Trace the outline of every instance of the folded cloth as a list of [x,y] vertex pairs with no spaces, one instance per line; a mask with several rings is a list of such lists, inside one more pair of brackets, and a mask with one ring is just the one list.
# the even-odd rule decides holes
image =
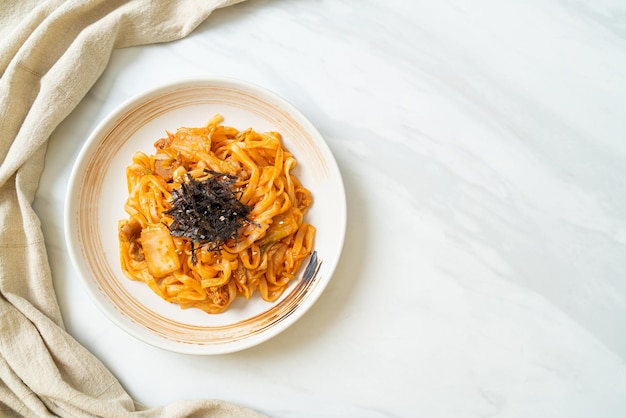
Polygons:
[[42,231],[32,205],[43,166],[47,140],[56,127],[82,99],[104,70],[114,49],[136,45],[170,41],[186,36],[216,9],[236,3],[242,0],[131,0],[7,0],[0,9],[0,320],[0,416],[121,417],[139,415],[143,417],[226,416],[246,417],[261,416],[252,410],[219,400],[180,401],[166,406],[147,407],[134,401],[102,363],[77,342],[65,331],[53,288]]

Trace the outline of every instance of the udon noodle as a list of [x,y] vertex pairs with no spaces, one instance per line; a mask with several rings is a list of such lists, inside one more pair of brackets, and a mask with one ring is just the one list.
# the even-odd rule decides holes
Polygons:
[[[192,128],[182,127],[155,142],[154,154],[148,155],[140,151],[135,153],[126,171],[128,195],[124,208],[129,217],[118,222],[121,267],[127,278],[144,282],[160,297],[183,308],[195,307],[212,314],[224,312],[237,297],[249,298],[257,291],[265,301],[274,301],[283,293],[298,271],[304,259],[311,254],[316,228],[303,220],[312,202],[311,194],[292,172],[297,160],[283,145],[278,132],[259,133],[251,129],[241,131],[221,124],[221,115],[215,115],[205,127]],[[229,187],[229,193],[249,211],[245,217],[233,211],[228,216],[239,219],[235,234],[218,243],[211,242],[194,225],[203,224],[207,219],[181,220],[176,224],[177,216],[184,216],[197,203],[190,198],[180,201],[183,187],[204,187],[211,182],[218,184],[222,179],[226,181],[220,187]],[[225,216],[209,212],[205,216],[224,220]],[[177,203],[179,211],[172,209]]]

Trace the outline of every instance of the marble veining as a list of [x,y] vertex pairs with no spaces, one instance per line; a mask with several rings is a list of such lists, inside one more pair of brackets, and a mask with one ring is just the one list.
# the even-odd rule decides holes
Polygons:
[[[319,1],[251,0],[216,12],[183,41],[117,50],[100,80],[52,136],[35,205],[42,222],[59,302],[69,332],[103,361],[139,402],[157,405],[183,398],[222,398],[279,417],[353,416],[358,417],[621,417],[626,415],[626,160],[626,4],[617,0],[473,1]],[[63,235],[63,201],[71,164],[91,130],[122,101],[160,83],[192,75],[230,76],[256,83],[281,95],[306,115],[328,141],[343,174],[349,210],[345,248],[337,272],[316,305],[288,330],[255,348],[217,357],[198,357],[161,351],[132,338],[110,322],[89,299],[68,258]]]

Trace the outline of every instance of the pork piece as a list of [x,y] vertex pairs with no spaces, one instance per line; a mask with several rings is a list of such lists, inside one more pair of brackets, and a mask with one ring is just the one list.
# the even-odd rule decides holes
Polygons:
[[123,221],[120,226],[119,231],[119,240],[123,242],[129,242],[129,252],[132,259],[136,261],[142,261],[145,259],[142,246],[139,241],[142,229],[140,223],[135,220],[130,221]]

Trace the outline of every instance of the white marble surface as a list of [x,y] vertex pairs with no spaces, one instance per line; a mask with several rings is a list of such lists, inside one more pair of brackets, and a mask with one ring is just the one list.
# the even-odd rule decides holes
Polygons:
[[[620,0],[463,1],[347,0],[252,0],[216,12],[184,41],[118,50],[100,80],[51,138],[45,170],[35,204],[42,221],[59,301],[68,331],[103,361],[137,400],[152,406],[186,398],[220,398],[253,408],[275,417],[626,417],[626,77],[626,4]],[[69,260],[63,236],[64,195],[71,165],[91,129],[122,101],[153,86],[188,75],[214,75],[236,77],[262,85],[289,100],[316,125],[335,154],[344,177],[348,204],[348,227],[344,253],[332,282],[313,308],[293,326],[266,343],[238,353],[205,357],[175,354],[148,346],[117,328],[91,302]]]

